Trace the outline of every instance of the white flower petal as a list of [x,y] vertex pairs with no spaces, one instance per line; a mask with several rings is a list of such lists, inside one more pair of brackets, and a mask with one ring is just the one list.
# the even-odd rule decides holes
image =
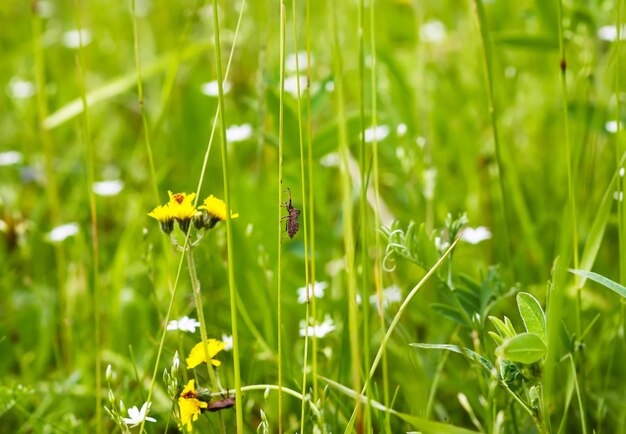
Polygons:
[[467,227],[463,232],[462,236],[462,240],[471,244],[477,244],[492,237],[492,234],[488,228],[483,226],[475,228]]
[[34,84],[30,81],[24,80],[18,77],[13,77],[10,81],[7,87],[7,92],[10,97],[17,99],[26,99],[32,97],[35,93],[36,89]]
[[446,35],[446,30],[445,26],[441,21],[435,20],[431,20],[421,25],[420,32],[420,39],[425,42],[429,42],[434,43],[440,42],[445,39]]
[[[292,53],[287,56],[285,60],[285,68],[288,72],[293,73],[297,72],[297,69],[299,69],[301,72],[307,69],[307,51],[301,51],[297,53]],[[314,64],[312,55],[311,57],[311,66]],[[296,59],[298,63],[296,66]]]
[[[311,297],[319,298],[323,298],[325,290],[328,286],[328,282],[315,282],[312,289],[310,284],[308,285],[309,291]],[[298,295],[298,303],[302,304],[306,303],[307,299],[307,287],[301,287],[297,289]]]
[[364,132],[364,141],[368,143],[372,142],[376,139],[377,141],[381,141],[388,136],[390,132],[390,128],[385,125],[380,125],[375,128],[371,127],[366,129]]
[[[201,89],[202,93],[208,96],[214,97],[218,97],[219,93],[218,84],[218,80],[213,80],[213,81],[202,84]],[[225,95],[229,93],[232,87],[231,83],[226,80],[223,84],[223,92]]]
[[253,132],[253,127],[249,124],[244,124],[240,125],[233,125],[229,127],[226,131],[226,137],[228,142],[236,142],[243,141],[251,137]]
[[231,334],[230,336],[222,333],[222,336],[221,341],[225,343],[224,350],[224,351],[228,351],[232,350],[233,346],[233,338]]
[[89,45],[92,40],[92,32],[88,29],[84,28],[79,30],[75,29],[68,31],[63,34],[63,44],[68,48],[76,49],[80,47],[80,43],[82,38],[82,45],[85,46]]
[[105,181],[93,182],[92,189],[95,194],[102,196],[113,196],[118,195],[122,191],[124,187],[124,183],[120,180],[107,180]]
[[54,228],[47,234],[48,241],[53,242],[60,242],[64,240],[69,237],[76,235],[79,231],[79,225],[76,223],[69,223],[67,224],[61,225]]
[[5,152],[0,152],[0,166],[7,166],[19,164],[23,161],[23,156],[21,152],[15,151],[7,151]]

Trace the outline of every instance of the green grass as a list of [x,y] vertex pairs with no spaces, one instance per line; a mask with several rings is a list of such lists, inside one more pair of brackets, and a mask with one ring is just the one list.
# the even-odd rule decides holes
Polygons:
[[[203,413],[193,424],[196,432],[257,432],[614,433],[626,431],[626,377],[622,368],[625,355],[626,213],[618,197],[623,192],[624,138],[624,44],[599,38],[601,26],[622,26],[625,2],[535,1],[282,1],[212,2],[154,0],[70,2],[8,0],[0,5],[0,85],[0,432],[67,433],[125,432],[125,409],[151,401],[150,421],[131,432],[178,432],[180,391],[194,378],[202,399],[216,406],[235,396],[233,408]],[[173,232],[180,248],[175,248],[148,213],[168,200],[167,192],[198,192],[197,204],[212,193],[240,216],[217,223],[190,252],[199,231]],[[187,369],[185,359],[202,337],[220,339],[233,335],[234,349],[216,354],[221,366]],[[300,214],[300,229],[292,240],[285,232],[287,187]],[[457,239],[464,227],[489,227],[493,237],[476,244]],[[186,315],[202,322],[201,332],[167,331],[167,324]],[[330,317],[335,328],[323,337],[301,332],[301,322],[318,325]],[[123,189],[107,197],[92,188],[94,181],[121,180]],[[325,296],[299,304],[297,289],[314,284]],[[78,231],[61,241],[50,241],[53,228],[76,222]],[[253,133],[239,141],[225,139],[232,126],[250,124]],[[382,309],[378,307],[390,287],[398,287],[400,297]],[[228,82],[211,96],[202,93],[204,82]],[[91,32],[72,42],[66,32],[81,26]],[[177,351],[181,367],[171,369]]]

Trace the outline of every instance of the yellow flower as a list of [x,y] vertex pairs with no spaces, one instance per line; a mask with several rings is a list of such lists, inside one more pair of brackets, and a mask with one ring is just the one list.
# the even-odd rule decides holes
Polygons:
[[195,193],[191,193],[188,195],[185,193],[179,193],[173,194],[170,190],[168,193],[170,199],[167,205],[170,207],[172,215],[180,222],[183,221],[190,221],[197,211],[193,204],[193,201],[196,195]]
[[[227,216],[226,211],[226,206],[223,200],[219,199],[212,195],[204,199],[203,205],[199,206],[198,209],[206,210],[208,221],[206,225],[208,228],[212,228],[220,221],[225,221]],[[231,218],[236,218],[240,215],[231,211]]]
[[152,211],[148,215],[156,219],[161,224],[161,228],[165,233],[169,234],[173,229],[173,222],[175,217],[172,213],[170,208],[167,204],[162,206],[158,206]]
[[[208,362],[205,356],[203,341],[194,346],[186,360],[188,370],[191,369],[202,363]],[[224,349],[225,343],[214,339],[208,339],[206,342],[208,355],[209,359],[214,366],[220,366],[221,362],[212,358]]]
[[187,430],[191,432],[193,428],[192,425],[192,421],[196,421],[203,408],[208,408],[208,403],[199,400],[194,386],[195,380],[191,379],[187,384],[183,390],[178,400],[178,405],[179,405],[181,421],[183,425],[187,425]]

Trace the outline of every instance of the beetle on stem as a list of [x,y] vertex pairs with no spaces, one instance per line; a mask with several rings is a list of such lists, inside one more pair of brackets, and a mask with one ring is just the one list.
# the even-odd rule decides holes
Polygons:
[[286,225],[286,231],[290,238],[293,238],[299,230],[299,223],[298,219],[300,214],[300,210],[295,208],[292,203],[291,189],[287,188],[283,190],[289,192],[289,198],[288,202],[284,202],[281,206],[286,208],[288,212],[288,215],[282,217],[281,220],[287,220]]

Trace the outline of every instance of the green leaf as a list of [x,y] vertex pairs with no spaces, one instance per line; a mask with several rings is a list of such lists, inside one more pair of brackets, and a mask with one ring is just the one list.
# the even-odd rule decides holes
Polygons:
[[494,316],[488,316],[489,319],[497,330],[501,337],[506,338],[514,337],[515,333],[511,333],[510,331],[503,321],[502,321],[498,318]]
[[465,327],[471,327],[471,324],[468,323],[463,315],[455,308],[444,304],[436,303],[432,303],[430,306],[433,310]]
[[380,411],[389,413],[401,419],[426,434],[432,433],[441,434],[479,434],[478,432],[459,427],[446,423],[433,421],[413,415],[402,413],[387,407],[381,403],[356,392],[340,383],[328,378],[321,376],[317,377],[341,393],[353,399],[357,399],[365,405],[368,405]]
[[517,293],[517,300],[519,311],[524,323],[527,332],[537,334],[545,339],[546,335],[546,322],[545,315],[539,303],[531,294],[523,292]]
[[478,363],[492,375],[494,372],[494,368],[492,364],[485,358],[481,355],[467,348],[460,347],[456,345],[446,344],[436,344],[414,343],[409,344],[409,345],[416,348],[445,350],[454,352],[465,355],[465,356]]
[[592,280],[604,286],[625,298],[626,298],[626,288],[620,284],[609,279],[599,274],[590,271],[571,269],[567,269],[572,273]]
[[503,343],[504,339],[498,334],[494,332],[490,331],[487,333],[490,335],[497,345],[501,345]]
[[531,364],[539,361],[547,354],[547,347],[543,339],[540,335],[533,333],[523,333],[507,339],[496,350],[496,354],[508,360],[527,364]]
[[[580,270],[590,271],[593,266],[603,239],[606,227],[611,213],[610,212],[614,201],[613,196],[615,189],[615,185],[619,175],[618,170],[616,170],[604,193],[601,203],[593,208],[595,217],[588,234],[579,265]],[[623,167],[626,157],[625,155],[620,162],[619,167]],[[582,287],[585,282],[585,277],[579,282]]]

